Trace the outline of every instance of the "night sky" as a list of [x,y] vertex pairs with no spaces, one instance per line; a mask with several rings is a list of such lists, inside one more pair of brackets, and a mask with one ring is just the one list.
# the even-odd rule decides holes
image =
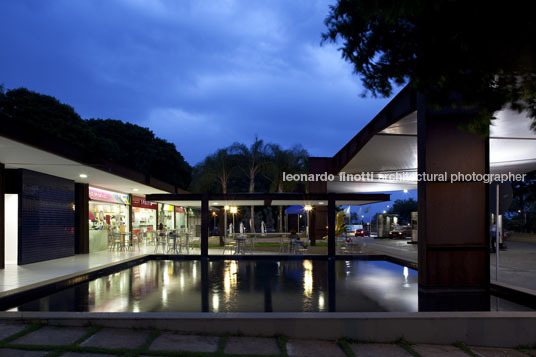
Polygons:
[[268,142],[275,142],[287,147],[300,143],[314,156],[332,156],[370,120],[387,103],[388,99],[361,98],[363,91],[358,77],[352,74],[351,66],[341,59],[336,45],[327,44],[320,46],[321,34],[325,29],[323,22],[333,1],[293,0],[242,1],[72,0],[0,1],[0,83],[7,89],[22,87],[53,96],[70,105],[84,118],[113,118],[151,128],[156,135],[174,143],[190,164],[195,165],[207,155],[236,141],[251,143],[256,135]]

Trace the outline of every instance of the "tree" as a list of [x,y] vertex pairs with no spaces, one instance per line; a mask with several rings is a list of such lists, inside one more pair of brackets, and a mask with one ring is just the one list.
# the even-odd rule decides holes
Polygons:
[[[296,181],[285,181],[283,177],[284,173],[290,174],[303,173],[307,172],[308,153],[301,145],[297,145],[289,149],[283,149],[279,144],[267,144],[270,162],[269,169],[269,176],[272,183],[271,191],[282,192],[287,192],[291,191],[296,187],[297,183]],[[283,232],[283,206],[279,206],[279,231]]]
[[236,157],[229,153],[229,148],[223,148],[208,156],[199,164],[195,166],[194,171],[195,179],[193,183],[192,190],[199,192],[220,192],[225,194],[228,193],[228,187],[229,181],[236,173],[237,166]]
[[[266,146],[262,140],[255,136],[255,140],[249,148],[245,144],[236,143],[231,146],[231,152],[236,153],[241,157],[242,164],[241,168],[249,180],[249,192],[255,192],[255,182],[257,175],[261,173],[267,167],[268,161],[268,156]],[[250,206],[250,226],[251,232],[255,232],[255,217],[254,206]]]
[[[508,106],[519,111],[526,110],[532,118],[536,118],[536,40],[536,18],[533,14],[532,3],[527,1],[501,2],[454,0],[381,0],[339,0],[335,6],[330,6],[330,11],[325,21],[328,30],[322,36],[322,41],[337,42],[340,38],[343,42],[341,49],[342,57],[353,65],[354,72],[360,76],[366,90],[371,92],[373,96],[391,96],[394,84],[400,85],[409,82],[411,86],[426,95],[427,102],[434,106],[469,107],[477,109],[474,119],[467,123],[467,128],[477,132],[486,133],[494,112]],[[536,130],[536,120],[531,127]]]
[[31,91],[24,88],[19,88],[0,93],[0,123],[13,123],[24,128],[26,132],[42,137],[49,142],[60,141],[84,154],[84,163],[98,165],[110,161],[158,178],[170,184],[185,188],[189,185],[191,177],[191,167],[176,149],[175,145],[157,137],[149,129],[133,124],[111,119],[82,119],[70,105],[59,102],[56,98]]
[[408,224],[411,220],[411,213],[418,210],[418,203],[412,198],[405,200],[396,200],[393,205],[389,210],[389,214],[398,214],[401,223]]

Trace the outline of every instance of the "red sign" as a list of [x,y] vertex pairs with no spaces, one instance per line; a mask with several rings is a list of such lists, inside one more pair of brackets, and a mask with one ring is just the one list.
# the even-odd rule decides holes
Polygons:
[[151,209],[157,209],[157,203],[145,200],[145,198],[137,196],[132,196],[132,205],[133,207],[137,207]]
[[178,213],[185,213],[183,208],[179,206],[175,206],[175,212]]

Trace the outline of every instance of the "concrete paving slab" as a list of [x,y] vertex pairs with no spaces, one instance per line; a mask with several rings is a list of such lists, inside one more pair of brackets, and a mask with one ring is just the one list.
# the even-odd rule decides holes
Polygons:
[[350,344],[350,348],[351,348],[355,356],[362,357],[392,356],[393,357],[411,357],[412,355],[408,352],[399,346],[394,344],[370,344]]
[[147,330],[116,329],[105,328],[99,331],[81,343],[81,346],[85,346],[109,348],[129,348],[134,349],[139,347],[145,343],[150,335],[151,331]]
[[275,354],[279,355],[281,352],[275,338],[246,337],[229,337],[225,348],[224,353],[229,354]]
[[21,357],[39,357],[44,356],[48,353],[50,352],[46,351],[30,351],[11,349],[4,349],[0,348],[0,357],[16,357],[14,356]]
[[12,323],[6,323],[2,322],[1,324],[0,322],[0,340],[2,340],[12,335],[21,331],[28,326],[26,324]]
[[437,345],[422,344],[416,345],[411,347],[423,357],[467,357],[466,353],[460,349],[456,347],[448,345]]
[[72,327],[66,328],[51,326],[44,326],[39,329],[21,337],[11,342],[11,343],[16,344],[45,345],[66,345],[71,344],[88,332],[88,328],[82,327]]
[[218,347],[219,337],[211,336],[185,335],[168,332],[164,332],[152,343],[149,349],[153,351],[179,351],[202,352],[216,352]]
[[326,356],[335,357],[344,357],[346,356],[342,349],[334,342],[311,340],[289,340],[286,345],[288,354],[289,356],[306,357]]
[[472,347],[472,346],[468,348],[470,348],[473,352],[479,356],[486,357],[527,357],[527,354],[520,351],[514,350],[516,349],[500,348],[478,347]]

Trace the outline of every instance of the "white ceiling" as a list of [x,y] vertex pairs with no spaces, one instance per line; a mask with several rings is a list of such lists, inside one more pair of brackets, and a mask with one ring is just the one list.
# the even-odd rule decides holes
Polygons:
[[[33,147],[4,137],[0,136],[0,163],[4,163],[7,169],[26,169],[60,177],[82,183],[88,183],[92,186],[128,194],[141,195],[153,193],[169,193],[107,172],[91,167]],[[88,178],[80,178],[80,174],[86,174]]]
[[[413,112],[375,135],[348,163],[341,171],[347,173],[373,172],[377,173],[394,172],[417,172],[417,114]],[[496,118],[490,128],[490,173],[525,173],[536,169],[536,133],[529,128],[532,122],[525,114],[510,110],[503,110],[495,114]],[[390,183],[380,182],[328,182],[328,191],[335,192],[373,192],[392,191],[416,189],[416,182],[404,182],[399,181]]]

